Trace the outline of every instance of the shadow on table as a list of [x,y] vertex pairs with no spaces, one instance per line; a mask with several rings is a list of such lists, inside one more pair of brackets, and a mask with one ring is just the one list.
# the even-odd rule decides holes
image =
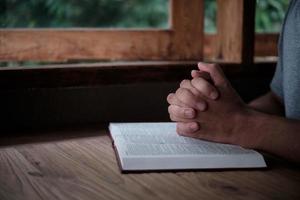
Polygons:
[[36,143],[47,142],[51,142],[79,138],[93,137],[97,136],[106,135],[108,132],[108,124],[93,124],[89,125],[85,125],[83,126],[79,125],[70,127],[59,127],[43,129],[29,130],[23,130],[5,131],[1,131],[0,138],[0,148],[9,146],[25,144]]

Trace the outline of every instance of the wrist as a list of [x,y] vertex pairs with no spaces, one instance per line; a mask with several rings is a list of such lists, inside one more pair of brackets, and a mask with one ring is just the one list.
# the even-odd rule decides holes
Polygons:
[[235,123],[237,127],[233,130],[236,132],[232,133],[237,136],[236,139],[235,143],[241,145],[242,147],[254,149],[261,149],[262,144],[265,137],[259,129],[264,122],[264,114],[257,111],[248,107],[249,106],[245,106],[237,115],[235,118]]

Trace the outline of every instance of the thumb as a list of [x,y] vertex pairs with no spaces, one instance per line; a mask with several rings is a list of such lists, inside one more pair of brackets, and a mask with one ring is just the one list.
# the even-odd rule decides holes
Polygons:
[[210,76],[212,79],[215,85],[223,85],[227,80],[222,70],[219,65],[215,64],[202,63],[200,62],[199,61],[198,66],[199,70],[204,71],[210,74]]
[[212,78],[211,78],[209,73],[204,71],[196,70],[192,70],[191,73],[192,78],[199,78],[199,77],[204,79],[209,82],[209,83],[214,84]]

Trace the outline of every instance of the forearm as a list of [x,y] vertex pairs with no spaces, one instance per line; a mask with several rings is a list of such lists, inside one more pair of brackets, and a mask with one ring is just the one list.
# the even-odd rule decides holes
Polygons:
[[283,116],[284,114],[284,110],[283,105],[280,99],[271,91],[266,94],[252,101],[248,104],[248,106],[258,111],[270,114],[278,115]]
[[249,110],[241,119],[241,126],[239,131],[243,131],[243,138],[240,142],[243,146],[247,147],[262,150],[274,154],[278,155],[292,161],[300,162],[300,120],[293,120],[282,117],[267,114],[253,110]]

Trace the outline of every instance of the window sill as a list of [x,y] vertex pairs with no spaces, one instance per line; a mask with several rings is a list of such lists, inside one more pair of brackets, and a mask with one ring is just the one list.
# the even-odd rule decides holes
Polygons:
[[[190,78],[190,72],[192,69],[196,69],[197,61],[143,61],[141,62],[116,62],[102,63],[72,64],[49,65],[30,67],[6,67],[0,68],[0,89],[14,89],[37,88],[49,88],[72,87],[92,87],[102,85],[126,84],[144,82],[164,82],[179,81],[186,78]],[[276,65],[276,60],[261,60],[261,59],[250,65],[218,62],[224,70],[226,75],[230,77],[247,77],[252,75],[259,76],[272,75]]]

